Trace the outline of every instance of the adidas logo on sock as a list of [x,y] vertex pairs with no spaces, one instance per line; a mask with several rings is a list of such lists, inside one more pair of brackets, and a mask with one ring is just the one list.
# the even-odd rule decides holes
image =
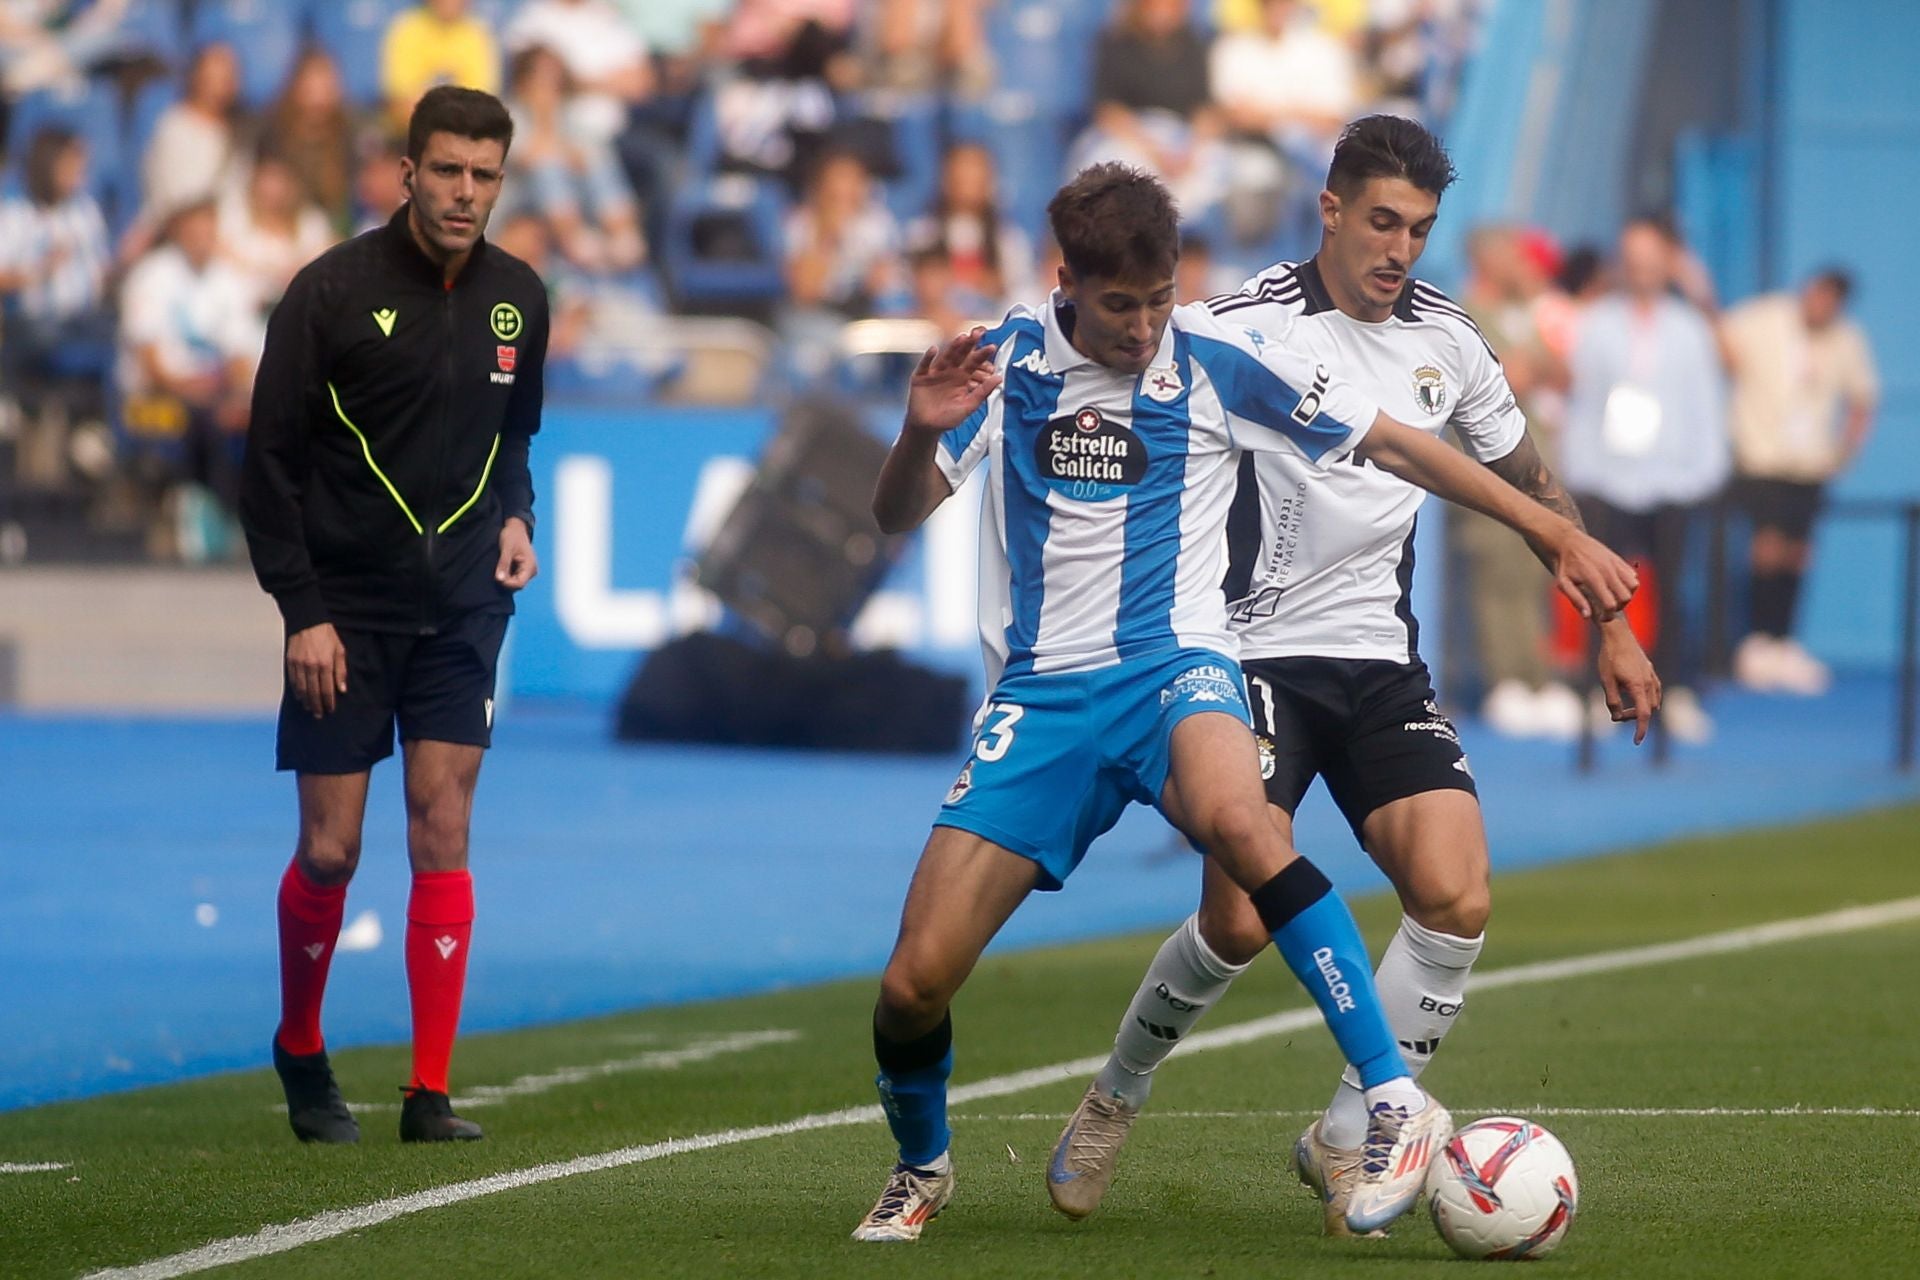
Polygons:
[[454,938],[448,935],[444,935],[434,940],[434,944],[439,952],[443,959],[449,959],[460,943]]
[[1152,1023],[1141,1017],[1136,1016],[1136,1020],[1139,1025],[1155,1038],[1170,1042],[1177,1042],[1180,1037],[1179,1031],[1173,1027]]
[[300,948],[309,956],[310,960],[317,961],[325,950],[325,943],[317,942]]

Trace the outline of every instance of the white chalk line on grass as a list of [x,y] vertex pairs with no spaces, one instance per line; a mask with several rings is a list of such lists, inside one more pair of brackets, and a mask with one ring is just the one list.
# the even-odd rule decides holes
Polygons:
[[[790,1043],[801,1038],[801,1032],[788,1029],[765,1029],[728,1033],[699,1038],[679,1048],[650,1050],[637,1055],[581,1066],[564,1066],[548,1072],[520,1076],[506,1084],[476,1086],[452,1099],[455,1109],[484,1108],[522,1097],[536,1096],[563,1086],[575,1085],[631,1072],[675,1070],[725,1055],[744,1052],[770,1045]],[[401,1104],[388,1102],[351,1102],[350,1107],[357,1112],[398,1111]],[[274,1104],[269,1110],[285,1114],[285,1104]]]
[[[1920,1109],[1861,1107],[1819,1107],[1796,1105],[1776,1107],[1619,1107],[1458,1105],[1449,1099],[1448,1104],[1461,1124],[1469,1117],[1511,1115],[1538,1118],[1570,1117],[1589,1118],[1920,1118]],[[1210,1110],[1150,1109],[1142,1113],[1142,1119],[1189,1120],[1239,1120],[1305,1118],[1321,1115],[1320,1109]],[[1046,1121],[1057,1123],[1063,1118],[1058,1112],[1024,1112],[1016,1113],[971,1113],[952,1116],[955,1121]]]
[[0,1175],[9,1174],[24,1174],[59,1171],[70,1167],[69,1163],[59,1162],[0,1162]]
[[[666,1140],[492,1175],[271,1226],[133,1266],[94,1271],[85,1280],[165,1280],[293,1250],[409,1215],[511,1190],[690,1153],[819,1130],[878,1122],[883,1116],[877,1104],[803,1116],[787,1121]],[[1679,940],[1506,968],[1475,976],[1469,990],[1488,990],[1651,966],[1920,920],[1919,896]],[[1106,1063],[1105,1053],[954,1086],[948,1094],[951,1106],[1020,1093],[1051,1084],[1082,1080]],[[1300,1009],[1198,1033],[1184,1041],[1176,1052],[1190,1053],[1235,1046],[1319,1025],[1318,1009]]]

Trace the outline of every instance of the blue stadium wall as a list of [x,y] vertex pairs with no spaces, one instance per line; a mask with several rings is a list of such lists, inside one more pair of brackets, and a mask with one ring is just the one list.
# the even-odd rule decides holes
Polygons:
[[[1920,94],[1913,86],[1913,51],[1920,48],[1920,2],[1898,0],[1498,0],[1448,138],[1461,174],[1422,270],[1446,284],[1458,284],[1463,235],[1478,220],[1525,218],[1572,242],[1610,243],[1622,220],[1640,209],[1672,205],[1730,301],[1796,282],[1828,262],[1851,267],[1860,283],[1854,312],[1870,336],[1885,384],[1875,439],[1834,490],[1838,499],[1920,499],[1920,420],[1911,352],[1920,341],[1920,257],[1904,249],[1893,227],[1920,202]],[[1803,615],[1803,632],[1814,651],[1842,666],[1885,668],[1897,653],[1901,534],[1894,522],[1835,517],[1823,527]]]

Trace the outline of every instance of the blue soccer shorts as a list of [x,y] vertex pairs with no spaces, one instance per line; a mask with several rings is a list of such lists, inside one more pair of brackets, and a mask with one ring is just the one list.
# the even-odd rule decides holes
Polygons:
[[1250,724],[1243,677],[1238,663],[1210,650],[1184,649],[1081,673],[1020,675],[1003,678],[992,693],[971,754],[934,823],[973,832],[1040,865],[1042,890],[1057,890],[1080,863],[1092,841],[1112,827],[1130,802],[1157,804],[1169,773],[1171,732],[1182,719],[1202,712],[1224,712]]

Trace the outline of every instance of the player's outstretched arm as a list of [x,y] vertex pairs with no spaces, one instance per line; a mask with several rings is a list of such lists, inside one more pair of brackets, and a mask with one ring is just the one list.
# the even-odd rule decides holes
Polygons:
[[883,533],[903,533],[919,527],[953,491],[935,456],[941,435],[963,424],[1002,382],[994,364],[996,346],[978,344],[986,330],[977,327],[925,352],[911,377],[904,426],[883,465],[872,503],[873,514]]
[[1445,499],[1489,515],[1521,534],[1553,575],[1557,587],[1585,617],[1609,618],[1626,604],[1639,584],[1632,568],[1573,521],[1526,496],[1483,466],[1436,438],[1382,414],[1356,447],[1357,456]]

